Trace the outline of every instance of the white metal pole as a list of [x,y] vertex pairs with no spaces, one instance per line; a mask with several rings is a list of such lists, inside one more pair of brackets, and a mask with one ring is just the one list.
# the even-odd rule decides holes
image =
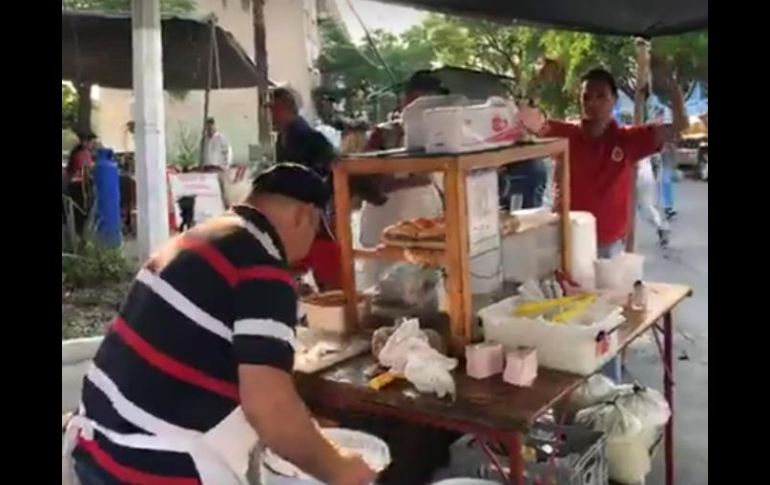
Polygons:
[[160,0],[132,0],[133,81],[134,95],[135,145],[137,204],[138,217],[137,226],[139,257],[143,261],[169,239],[166,169],[165,118],[163,87],[162,50]]

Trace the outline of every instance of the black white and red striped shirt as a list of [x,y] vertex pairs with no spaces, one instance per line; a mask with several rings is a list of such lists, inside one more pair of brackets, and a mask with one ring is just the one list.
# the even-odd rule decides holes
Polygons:
[[297,299],[293,279],[287,269],[286,255],[276,231],[262,215],[250,207],[238,206],[230,213],[202,224],[175,238],[140,270],[117,317],[96,356],[84,383],[81,411],[94,425],[93,441],[80,436],[74,458],[123,483],[194,485],[200,483],[194,463],[188,453],[121,446],[121,439],[127,435],[151,435],[161,429],[175,436],[195,436],[208,431],[230,414],[239,404],[237,368],[239,364],[267,365],[290,372],[293,366],[294,327],[297,319]]

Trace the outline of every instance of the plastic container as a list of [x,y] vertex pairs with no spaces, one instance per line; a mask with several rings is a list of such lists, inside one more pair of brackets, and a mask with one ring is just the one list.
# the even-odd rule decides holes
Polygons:
[[580,319],[594,322],[590,324],[557,324],[538,318],[527,318],[514,316],[514,311],[522,299],[515,295],[480,310],[478,314],[482,321],[485,340],[500,343],[508,349],[515,349],[519,347],[533,347],[537,349],[538,363],[543,367],[584,375],[590,375],[600,368],[617,353],[618,343],[616,329],[625,319],[622,314],[622,308],[598,299]]
[[[389,449],[386,443],[380,439],[372,435],[358,431],[340,428],[324,428],[321,433],[338,446],[359,454],[371,469],[377,472],[384,470],[390,463],[391,459]],[[322,485],[319,481],[311,477],[293,465],[269,450],[265,450],[261,460],[260,469],[260,477],[262,485]]]
[[514,144],[524,136],[525,132],[518,124],[516,120],[517,109],[513,103],[509,103],[498,97],[491,97],[485,103],[472,105],[434,108],[426,110],[424,114],[424,123],[426,128],[425,149],[427,153],[461,153],[495,148]]
[[600,259],[595,261],[596,286],[598,289],[609,290],[613,292],[624,293],[630,293],[633,289],[634,282],[643,280],[643,272],[644,256],[638,254],[628,253],[624,253],[611,259]]
[[402,115],[402,119],[404,130],[404,142],[407,150],[424,150],[426,141],[426,128],[424,118],[424,114],[427,109],[448,106],[459,106],[467,104],[468,100],[465,96],[455,94],[453,95],[443,95],[421,96],[413,101],[403,109]]
[[103,337],[98,337],[74,339],[62,341],[62,413],[76,411],[80,403],[83,380],[99,347],[103,341]]
[[503,279],[502,252],[500,248],[483,253],[470,259],[470,272],[471,290],[473,295],[484,295],[497,292],[502,288]]
[[[306,298],[301,299],[300,306],[300,313],[306,317],[308,327],[313,330],[327,333],[338,334],[344,334],[349,330],[345,317],[345,306],[342,304],[323,304],[313,303],[314,298],[326,296],[339,296],[344,299],[341,291],[332,291]],[[360,320],[369,312],[369,298],[359,295],[360,300],[357,306]]]
[[[504,280],[522,282],[532,279],[541,279],[561,267],[560,228],[559,222],[539,227],[522,233],[505,236],[502,241]],[[586,212],[571,212],[572,279],[584,289],[591,290],[595,288],[595,264],[597,251],[596,224],[594,216]]]
[[122,240],[122,223],[120,211],[120,179],[118,165],[113,159],[113,151],[108,149],[99,149],[97,155],[93,176],[95,192],[95,219],[98,239],[104,244],[113,247],[120,247]]

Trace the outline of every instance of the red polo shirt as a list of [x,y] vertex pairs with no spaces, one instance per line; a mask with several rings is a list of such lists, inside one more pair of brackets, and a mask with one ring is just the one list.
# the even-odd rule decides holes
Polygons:
[[592,213],[597,221],[598,244],[603,245],[620,240],[626,236],[629,224],[629,209],[632,198],[632,175],[638,161],[660,151],[660,145],[657,141],[655,125],[620,127],[613,121],[601,136],[595,138],[588,135],[579,124],[548,121],[547,133],[550,136],[567,138],[569,142],[571,211],[586,211]]

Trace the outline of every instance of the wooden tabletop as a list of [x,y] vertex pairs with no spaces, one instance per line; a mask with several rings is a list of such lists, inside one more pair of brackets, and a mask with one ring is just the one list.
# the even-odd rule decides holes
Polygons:
[[[541,368],[534,383],[529,389],[505,384],[499,376],[478,380],[468,377],[462,368],[455,372],[457,395],[455,402],[419,393],[407,381],[398,381],[377,392],[368,387],[368,370],[376,363],[371,355],[357,357],[317,374],[297,374],[298,386],[303,397],[309,404],[338,409],[346,409],[418,419],[422,418],[459,428],[485,428],[499,431],[525,430],[540,416],[584,381],[587,377]],[[691,288],[681,285],[649,283],[648,311],[642,313],[628,314],[626,322],[618,329],[621,348],[626,346],[650,328],[663,316],[691,294]]]
[[441,153],[427,153],[423,151],[410,151],[403,149],[348,154],[338,162],[338,169],[350,174],[428,173],[446,171],[452,166],[456,166],[463,171],[467,171],[484,168],[500,167],[512,163],[558,155],[566,151],[568,147],[567,139],[551,138],[544,138],[510,145],[471,152],[447,154]]

